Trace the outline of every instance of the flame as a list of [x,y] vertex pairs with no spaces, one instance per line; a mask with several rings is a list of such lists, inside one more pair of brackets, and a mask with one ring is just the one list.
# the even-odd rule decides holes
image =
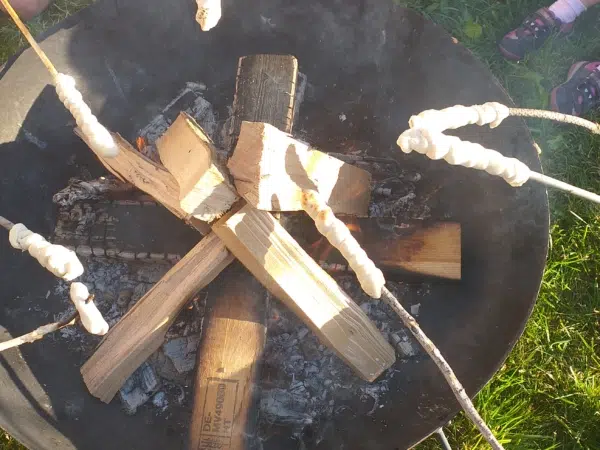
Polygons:
[[[333,248],[330,244],[325,237],[320,237],[317,241],[308,246],[308,252],[313,258],[315,260],[319,262],[327,262],[333,249]],[[362,232],[360,225],[355,222],[350,222],[346,224],[346,225],[350,231],[354,234]]]
[[360,232],[361,230],[359,224],[355,223],[349,223],[348,222],[347,227],[351,232]]
[[144,137],[140,136],[138,136],[135,141],[136,147],[140,152],[146,147],[147,143],[146,139]]
[[308,253],[312,256],[315,261],[327,261],[328,258],[333,248],[326,239],[325,237],[320,237],[317,241],[310,245]]

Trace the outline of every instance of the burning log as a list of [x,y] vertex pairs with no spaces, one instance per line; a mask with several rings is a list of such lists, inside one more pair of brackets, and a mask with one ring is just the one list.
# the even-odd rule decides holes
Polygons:
[[233,254],[276,296],[298,315],[313,330],[320,340],[329,346],[364,378],[371,381],[375,379],[395,362],[394,351],[358,306],[341,289],[296,242],[270,213],[257,210],[247,204],[237,211],[226,215],[213,226],[213,231],[222,239]]
[[215,148],[210,139],[197,124],[192,117],[185,113],[181,113],[160,139],[156,143],[163,164],[179,183],[179,198],[181,208],[187,213],[202,221],[211,222],[218,218],[234,204],[239,198],[233,187],[229,182],[227,173],[219,167],[215,161]]
[[305,190],[316,190],[332,209],[336,213],[360,216],[367,216],[371,190],[371,175],[366,171],[337,159],[315,149],[268,124],[243,122],[235,151],[228,164],[239,194],[258,209],[270,211],[296,211],[303,210],[301,193]]
[[117,198],[121,196],[131,195],[131,193],[135,188],[131,185],[120,181],[112,177],[102,177],[98,179],[89,181],[79,180],[74,178],[69,181],[69,186],[56,193],[53,197],[53,202],[58,205],[64,207],[71,206],[78,202],[85,200],[98,200],[106,198]]
[[[173,175],[162,166],[150,160],[135,150],[127,141],[117,134],[113,134],[120,150],[114,158],[105,158],[91,147],[100,161],[111,173],[124,182],[128,182],[150,195],[162,204],[179,218],[187,221],[202,234],[207,234],[210,229],[206,223],[192,217],[181,208],[179,201],[179,186]],[[77,128],[76,133],[87,143],[86,137]]]
[[[344,222],[358,242],[373,261],[389,278],[403,281],[428,277],[445,280],[461,280],[461,227],[459,223],[443,222],[429,224],[421,223],[402,224],[399,228],[394,218],[357,218],[340,216],[340,220]],[[339,271],[346,268],[344,259],[339,252],[328,243],[326,239],[317,234],[316,231],[308,237],[312,243],[308,249],[309,253],[322,265],[331,266]]]

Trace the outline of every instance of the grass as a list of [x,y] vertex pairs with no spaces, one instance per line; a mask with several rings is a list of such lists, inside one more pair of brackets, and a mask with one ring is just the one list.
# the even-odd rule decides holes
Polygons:
[[[600,227],[597,207],[575,198],[551,191],[551,249],[538,302],[524,334],[500,371],[476,398],[476,405],[506,449],[600,449],[600,290],[597,279],[600,267]],[[496,50],[496,42],[530,12],[541,6],[538,2],[526,0],[404,0],[403,4],[421,12],[440,24],[484,61],[505,87],[518,105],[525,107],[547,108],[549,89],[564,80],[570,65],[576,61],[592,58],[600,59],[600,25],[598,10],[589,11],[578,25],[576,33],[567,39],[552,39],[542,49],[519,64],[506,62]],[[581,187],[600,193],[600,139],[582,130],[558,126],[549,122],[529,121],[530,128],[542,151],[542,160],[546,173]],[[467,420],[461,414],[446,431],[453,447],[459,449],[483,449],[488,447]],[[420,446],[419,450],[439,448],[431,438]]]
[[[27,23],[28,26],[34,36],[39,33],[57,24],[66,17],[71,15],[88,5],[92,3],[92,0],[55,0],[51,6],[43,13],[39,16]],[[3,63],[20,48],[25,45],[25,41],[8,17],[0,12],[0,64]]]
[[[597,279],[600,267],[600,227],[597,207],[574,198],[551,192],[552,221],[551,236],[552,245],[539,299],[524,334],[500,371],[475,399],[477,407],[507,449],[600,449],[600,289]],[[418,11],[440,24],[484,61],[507,89],[518,106],[547,108],[549,90],[564,79],[571,63],[588,58],[600,59],[600,23],[598,10],[589,11],[579,24],[575,34],[566,39],[552,39],[543,49],[519,64],[506,62],[496,51],[496,42],[501,36],[520,22],[524,16],[542,5],[533,0],[393,0]],[[581,187],[600,192],[600,139],[584,131],[531,120],[529,125],[536,140],[543,150],[542,158],[546,173]],[[488,448],[465,417],[458,416],[446,430],[454,449],[472,450]],[[35,32],[39,32],[86,4],[89,0],[57,0],[50,10],[30,24]],[[0,19],[0,63],[23,43],[13,27]],[[0,450],[21,448],[12,438],[0,436]],[[431,438],[419,446],[419,450],[440,448]]]

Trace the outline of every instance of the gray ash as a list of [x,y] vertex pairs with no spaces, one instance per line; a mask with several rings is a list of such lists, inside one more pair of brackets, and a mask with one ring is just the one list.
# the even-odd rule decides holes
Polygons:
[[429,199],[425,196],[417,195],[421,175],[415,172],[401,171],[392,176],[380,179],[374,181],[373,198],[369,208],[369,217],[395,217],[396,219],[409,220],[425,219],[430,217]]
[[[133,415],[141,405],[152,405],[160,413],[168,410],[169,405],[187,405],[191,400],[191,389],[193,385],[193,372],[204,313],[204,294],[200,293],[180,313],[167,333],[165,344],[158,350],[126,381],[119,394],[124,412]],[[80,280],[96,295],[94,301],[111,327],[115,325],[152,287],[173,265],[165,260],[148,263],[134,261],[128,262],[116,259],[98,258],[80,258],[86,269]],[[62,328],[60,337],[68,342],[72,350],[80,352],[87,358],[91,355],[102,337],[91,335],[79,326]],[[70,314],[74,309],[68,295],[68,283],[59,282],[54,292],[63,299],[65,311],[63,314]]]
[[[356,407],[357,399],[362,406],[362,413],[369,415],[384,403],[394,369],[387,370],[374,384],[362,380],[312,333],[287,307],[275,300],[271,302],[266,349],[264,354],[260,379],[260,435],[267,436],[272,427],[287,426],[299,437],[306,426],[326,421],[350,404]],[[134,414],[141,406],[154,408],[157,414],[167,413],[172,405],[191,406],[197,348],[201,337],[206,295],[201,291],[178,316],[167,333],[165,343],[125,383],[119,394],[125,414]],[[81,259],[87,269],[81,281],[86,284],[95,295],[95,302],[111,327],[173,266],[167,262],[129,262],[92,257]],[[353,298],[397,350],[399,359],[418,357],[421,353],[420,348],[405,329],[388,306],[365,295],[352,275],[343,275],[335,278],[342,288]],[[61,331],[61,338],[67,340],[73,349],[88,357],[102,338],[90,335],[79,327],[67,327]],[[68,297],[68,284],[60,282],[54,291],[63,298],[66,314],[73,309]],[[399,284],[389,283],[400,297],[407,288]]]
[[[289,309],[277,302],[272,302],[268,325],[268,334],[261,377],[261,416],[260,427],[262,435],[268,435],[273,425],[288,425],[298,438],[307,425],[326,421],[351,404],[355,409],[358,399],[362,407],[360,412],[369,415],[384,404],[390,381],[396,371],[392,368],[385,372],[377,381],[370,383],[359,378],[349,367],[318,340]],[[383,303],[369,298],[363,293],[354,277],[345,275],[335,279],[357,303],[393,345],[398,342],[402,345],[396,345],[399,359],[417,357],[420,353],[420,348],[405,329],[391,309]],[[391,287],[400,295],[404,289],[401,285],[395,284]]]

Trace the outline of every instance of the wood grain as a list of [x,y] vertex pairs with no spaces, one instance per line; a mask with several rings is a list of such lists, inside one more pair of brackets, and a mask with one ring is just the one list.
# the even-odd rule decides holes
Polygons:
[[396,270],[446,279],[461,280],[461,226],[457,223],[438,223],[422,228],[417,228],[410,235],[406,235],[395,240],[382,240],[374,241],[366,246],[365,250],[376,259],[376,264],[380,265],[388,270]]
[[238,192],[250,204],[261,210],[274,211],[302,211],[302,191],[314,189],[335,213],[359,216],[367,216],[371,193],[371,173],[352,165],[344,162],[319,151],[266,123],[243,121],[234,153],[227,164]]
[[232,127],[230,133],[235,141],[239,133],[242,121],[265,122],[285,132],[290,133],[294,119],[295,94],[298,71],[298,63],[295,57],[288,55],[266,55],[251,55],[240,58],[236,82],[236,93],[234,98]]
[[226,170],[221,169],[216,161],[216,152],[213,143],[191,116],[183,111],[156,143],[162,162],[178,183],[179,191],[179,206],[187,213],[202,221],[210,222],[222,216],[239,198],[233,186],[230,181]]
[[[264,348],[266,337],[265,319],[266,315],[266,292],[255,278],[237,262],[227,268],[218,282],[212,284],[209,292],[207,313],[198,354],[194,407],[190,431],[189,449],[196,450],[211,448],[234,449],[245,449],[247,437],[254,434],[258,415],[255,407],[258,393],[254,383]],[[220,447],[209,447],[214,442],[219,442]]]
[[112,399],[127,378],[155,351],[162,345],[166,331],[181,309],[193,295],[210,283],[233,259],[232,255],[225,249],[220,239],[213,233],[204,238],[178,263],[111,329],[89,360],[82,366],[81,371],[85,383],[92,395],[107,403]]
[[[453,222],[422,223],[414,222],[396,227],[394,218],[357,218],[340,216],[340,218],[348,227],[353,235],[375,264],[383,271],[387,278],[392,278],[400,281],[421,280],[431,277],[443,280],[461,280],[461,224]],[[344,258],[316,230],[304,234],[305,238],[311,243],[308,251],[317,261],[332,264],[346,264]]]
[[298,244],[270,213],[258,210],[246,204],[239,211],[229,213],[213,225],[213,230],[225,243],[230,251],[277,297],[291,309],[313,330],[320,340],[331,348],[363,378],[371,382],[395,362],[395,352],[360,308],[337,284]]
[[[210,228],[207,224],[192,217],[181,208],[179,202],[179,186],[175,178],[162,166],[152,161],[134,149],[127,141],[117,134],[112,134],[119,147],[120,151],[118,155],[112,158],[104,158],[96,153],[99,160],[110,172],[122,181],[126,181],[150,195],[178,217],[186,221],[203,234],[209,234]],[[76,134],[86,141],[80,130],[76,129]]]

